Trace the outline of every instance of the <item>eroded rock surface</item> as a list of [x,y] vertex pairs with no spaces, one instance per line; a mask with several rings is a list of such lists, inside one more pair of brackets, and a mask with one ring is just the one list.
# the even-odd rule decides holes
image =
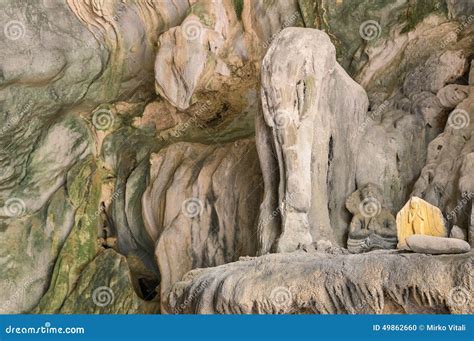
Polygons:
[[450,238],[454,238],[466,241],[468,239],[465,231],[459,227],[455,225],[454,225],[450,232],[449,236]]
[[470,251],[470,245],[466,242],[462,240],[454,238],[437,237],[428,235],[422,235],[416,234],[410,236],[405,239],[406,243],[409,249],[413,251],[418,253],[435,254],[446,254],[465,253]]
[[472,204],[471,210],[470,223],[468,233],[469,241],[472,249],[474,246],[474,201]]
[[332,255],[324,253],[310,254],[301,251],[288,254],[274,254],[237,262],[210,269],[200,269],[191,271],[173,286],[169,299],[171,311],[176,312],[211,314],[226,314],[230,313],[243,314],[265,314],[350,313],[461,313],[468,314],[474,312],[472,272],[473,262],[473,253],[458,255],[429,256],[418,254],[399,254],[393,251],[376,251],[355,255]]
[[474,177],[472,176],[474,167],[474,145],[472,137],[474,129],[474,88],[470,85],[468,96],[464,99],[450,112],[445,125],[444,131],[435,138],[428,146],[427,160],[419,178],[414,185],[413,194],[422,198],[441,209],[445,213],[449,226],[456,225],[467,231],[469,226],[470,207],[474,196]]
[[[462,76],[466,69],[466,58],[464,50],[436,52],[421,65],[407,73],[403,83],[403,94],[392,93],[390,97],[377,105],[371,112],[364,125],[366,132],[361,145],[361,152],[358,156],[357,177],[357,182],[360,187],[371,181],[380,186],[383,190],[388,205],[395,214],[405,203],[426,162],[428,145],[443,129],[450,110],[463,101],[467,89],[457,85],[446,85]],[[452,93],[462,88],[462,94]]]
[[185,143],[175,144],[153,155],[151,159],[151,181],[143,197],[143,214],[147,228],[156,244],[155,252],[161,276],[160,289],[164,301],[169,287],[190,270],[199,267],[211,267],[235,261],[241,256],[254,256],[257,250],[256,223],[262,189],[261,177],[253,138],[222,145],[208,145]]
[[[473,193],[472,105],[474,37],[473,7],[463,0],[407,1],[324,1],[306,0],[272,1],[149,0],[145,1],[43,0],[39,1],[0,1],[0,313],[142,313],[159,312],[158,301],[162,295],[166,313],[168,288],[190,269],[236,261],[239,255],[256,255],[258,242],[262,251],[293,249],[301,237],[287,233],[278,249],[283,215],[288,232],[303,226],[304,240],[314,243],[296,246],[310,254],[348,255],[345,243],[350,214],[343,206],[347,195],[371,182],[381,187],[388,208],[395,214],[413,194],[440,208],[448,223],[448,230],[456,224],[474,242],[472,203]],[[183,216],[180,202],[194,195],[204,204],[200,218]],[[115,302],[107,306],[90,305],[94,289],[106,286],[114,292]],[[257,238],[257,218],[260,202],[262,170],[267,192],[260,216],[261,238]],[[269,275],[268,280],[279,281],[291,263]],[[362,84],[370,99],[370,110],[366,113],[365,93],[345,72]],[[286,36],[289,27],[307,27],[294,37]],[[288,110],[290,126],[278,127],[286,121],[279,109]],[[442,286],[460,283],[447,276]],[[423,292],[439,292],[428,283]],[[262,169],[258,166],[255,143],[260,153]],[[310,163],[315,168],[309,173],[301,172]],[[338,275],[339,267],[335,266],[328,279]],[[257,116],[257,142],[253,141]],[[459,293],[462,298],[466,287],[461,284]],[[261,96],[260,74],[264,88]]]
[[[155,313],[159,311],[159,300],[157,295],[154,301],[149,300],[145,301],[136,294],[131,280],[132,276],[125,257],[121,256],[112,250],[107,250],[98,255],[84,270],[81,275],[76,286],[59,311],[59,313],[69,314],[73,313],[88,314],[98,314],[117,313],[122,314],[145,313]],[[104,272],[100,269],[108,269]]]
[[[130,99],[153,94],[153,88],[144,89],[143,85],[153,80],[154,51],[149,42],[156,40],[156,35],[178,21],[187,6],[175,6],[170,2],[134,2],[127,6],[120,2],[72,1],[2,2],[0,13],[2,36],[0,43],[0,122],[0,166],[2,170],[0,177],[0,235],[2,271],[0,277],[9,279],[0,283],[1,301],[9,303],[0,308],[2,312],[27,312],[39,304],[41,311],[55,312],[62,305],[84,266],[93,259],[99,248],[96,244],[102,182],[101,176],[106,177],[99,159],[100,142],[109,128],[116,128],[123,122],[109,110],[102,111],[105,121],[94,110],[98,105],[124,98]],[[124,254],[140,249],[136,247],[121,249]],[[129,227],[124,225],[124,235],[131,234]],[[126,244],[121,237],[119,245]]]

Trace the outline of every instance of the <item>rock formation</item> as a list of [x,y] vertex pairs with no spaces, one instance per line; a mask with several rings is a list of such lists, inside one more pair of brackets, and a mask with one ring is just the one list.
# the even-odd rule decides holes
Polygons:
[[182,280],[173,286],[170,296],[170,311],[177,313],[222,314],[290,314],[423,313],[456,313],[473,314],[474,304],[470,296],[473,291],[469,270],[473,268],[472,254],[448,255],[432,257],[420,254],[407,254],[402,257],[392,251],[377,251],[355,255],[330,255],[319,252],[311,255],[301,251],[289,254],[274,254],[251,259],[243,259],[237,262],[214,268],[193,270],[184,276]]
[[417,197],[412,197],[397,215],[396,219],[398,240],[398,248],[403,249],[406,245],[406,240],[409,236],[417,234],[429,236],[448,237],[447,229],[445,225],[443,216],[440,210],[436,207]]
[[[286,252],[295,250],[299,244],[309,244],[313,240],[325,238],[342,245],[349,220],[343,206],[345,197],[354,191],[355,171],[355,159],[358,149],[358,137],[356,133],[369,105],[364,90],[350,78],[336,61],[334,48],[328,36],[321,31],[292,28],[287,28],[280,33],[272,43],[263,61],[262,70],[262,114],[257,117],[257,138],[261,163],[265,184],[265,193],[260,212],[259,230],[260,254],[274,250]],[[267,223],[266,218],[279,208],[278,218]]]
[[[87,314],[103,314],[118,313],[123,314],[146,313],[154,313],[159,307],[159,299],[155,292],[147,293],[148,295],[145,300],[137,295],[135,291],[140,291],[139,283],[135,283],[131,282],[132,275],[126,259],[122,256],[117,254],[111,250],[107,250],[99,255],[85,268],[78,281],[77,285],[72,292],[61,308],[57,313],[66,314],[76,313]],[[101,271],[101,269],[107,269],[108,271]]]
[[171,285],[177,281],[187,272],[197,267],[211,267],[235,261],[241,256],[252,256],[256,254],[256,222],[262,188],[254,139],[249,139],[221,145],[222,146],[182,143],[174,144],[151,156],[150,183],[143,196],[143,215],[146,227],[156,246],[155,253],[161,277],[160,289],[163,302]]
[[[474,246],[473,180],[474,146],[472,141],[474,104],[474,6],[465,0],[404,1],[228,0],[148,0],[144,1],[94,0],[46,0],[38,1],[0,1],[0,293],[0,313],[48,313],[287,312],[471,312],[464,298],[474,296],[465,276],[472,268],[472,252],[461,255],[425,255],[399,251],[376,251],[349,255],[347,240],[387,247],[393,240],[380,232],[356,241],[349,229],[351,216],[344,206],[346,197],[372,183],[381,190],[383,220],[390,226],[389,210],[394,216],[414,195],[439,208],[452,235],[463,235]],[[294,299],[291,309],[281,308],[288,292],[275,287],[286,286]],[[264,293],[274,289],[275,303],[267,302]],[[253,258],[258,254],[298,250],[294,252]],[[219,286],[207,286],[210,278]]]
[[474,249],[474,201],[471,208],[470,224],[469,227],[469,233],[468,238],[472,249],[473,247]]
[[356,253],[365,252],[377,249],[394,249],[397,244],[397,228],[395,218],[385,206],[381,190],[376,186],[372,184],[368,184],[353,193],[346,201],[346,207],[353,215],[348,234],[347,247],[351,253]]
[[454,238],[466,241],[468,239],[466,233],[459,227],[455,225],[454,225],[450,232],[449,236],[450,238]]
[[437,237],[428,235],[415,234],[407,237],[405,241],[409,249],[413,251],[418,253],[437,254],[446,254],[461,253],[465,253],[470,251],[470,245],[466,242],[462,240],[454,238]]

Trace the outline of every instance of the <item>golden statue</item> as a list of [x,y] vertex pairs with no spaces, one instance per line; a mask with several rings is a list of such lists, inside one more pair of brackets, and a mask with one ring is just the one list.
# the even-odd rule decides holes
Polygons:
[[406,248],[406,244],[405,239],[409,236],[416,234],[435,236],[443,237],[447,237],[447,231],[442,213],[439,209],[420,198],[416,197],[412,197],[399,212],[396,219],[398,240],[398,248],[400,249]]

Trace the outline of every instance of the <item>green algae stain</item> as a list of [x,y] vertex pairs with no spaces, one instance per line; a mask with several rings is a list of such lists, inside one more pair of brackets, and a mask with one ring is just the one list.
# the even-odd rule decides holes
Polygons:
[[426,17],[431,13],[436,12],[447,13],[447,7],[445,2],[440,0],[436,1],[430,0],[419,0],[415,1],[411,0],[408,4],[405,12],[407,24],[402,31],[402,33],[408,32],[414,29],[418,23],[420,23]]
[[200,22],[206,26],[209,27],[214,27],[215,23],[216,22],[214,17],[210,15],[208,10],[207,7],[202,4],[198,3],[196,3],[191,7],[190,12],[198,17]]
[[315,2],[312,0],[298,0],[298,2],[300,13],[303,19],[304,25],[305,27],[310,28],[315,28]]
[[70,182],[67,187],[70,200],[76,208],[75,223],[63,247],[60,252],[54,268],[51,283],[49,289],[39,302],[38,306],[34,309],[33,313],[57,313],[71,292],[74,288],[76,282],[85,266],[94,259],[100,249],[97,243],[97,230],[99,215],[97,214],[101,192],[101,184],[103,177],[102,171],[97,168],[94,160],[90,157],[84,162],[75,166],[70,172],[68,179]]
[[243,0],[233,0],[234,7],[238,20],[241,20],[243,8]]

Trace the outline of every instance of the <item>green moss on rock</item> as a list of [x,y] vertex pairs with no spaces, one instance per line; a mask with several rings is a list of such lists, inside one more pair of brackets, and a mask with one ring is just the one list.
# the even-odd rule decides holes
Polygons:
[[196,3],[190,9],[190,13],[191,13],[197,16],[202,24],[209,27],[213,27],[214,26],[216,21],[214,17],[210,15],[209,16],[209,11],[204,4]]
[[81,274],[74,289],[64,303],[59,312],[67,314],[77,313],[82,314],[97,314],[101,313],[126,314],[134,314],[159,313],[159,308],[158,295],[154,301],[144,301],[136,294],[133,288],[130,269],[125,257],[117,253],[111,249],[100,252],[94,260],[88,264]]
[[426,17],[430,14],[434,12],[447,13],[447,7],[445,1],[421,0],[409,1],[409,2],[406,11],[406,20],[407,24],[402,31],[402,33],[408,32],[414,29],[418,23],[419,23]]
[[240,21],[241,19],[243,8],[243,0],[233,0],[234,7],[236,14],[237,17]]
[[314,28],[315,20],[315,1],[313,0],[298,0],[298,3],[301,15],[303,19],[304,25],[305,27],[310,28]]
[[36,313],[57,313],[70,293],[71,293],[80,274],[83,269],[88,263],[94,259],[99,250],[99,246],[97,242],[98,223],[99,215],[97,214],[101,192],[102,171],[96,167],[95,161],[89,157],[86,161],[75,166],[70,172],[68,178],[70,183],[67,188],[70,195],[70,199],[77,208],[75,216],[75,224],[64,245],[59,255],[54,268],[50,285],[48,290],[42,298],[34,311]]

